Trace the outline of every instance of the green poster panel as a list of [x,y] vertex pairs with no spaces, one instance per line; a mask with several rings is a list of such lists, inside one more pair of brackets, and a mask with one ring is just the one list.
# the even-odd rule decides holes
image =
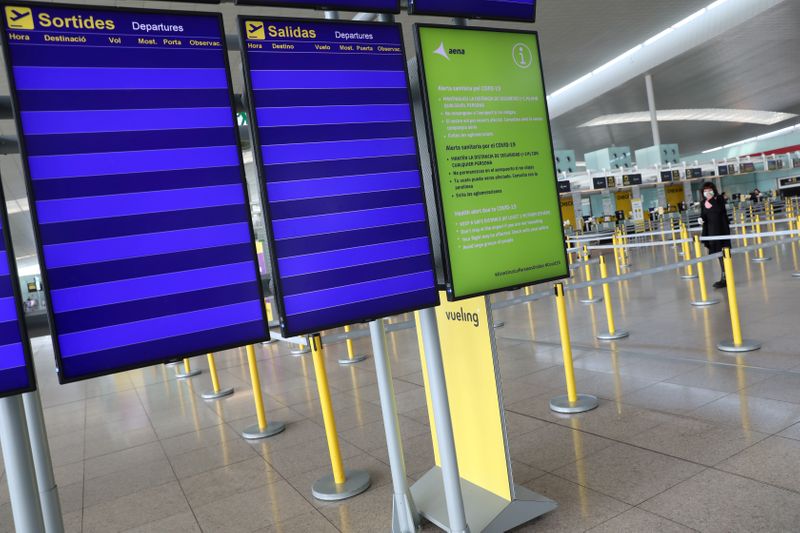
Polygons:
[[552,144],[537,36],[535,32],[503,31],[488,29],[417,25],[416,31],[421,80],[445,252],[444,257],[448,299],[456,300],[569,277]]

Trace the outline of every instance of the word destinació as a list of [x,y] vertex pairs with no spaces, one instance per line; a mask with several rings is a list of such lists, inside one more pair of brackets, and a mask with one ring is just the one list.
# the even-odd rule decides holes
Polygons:
[[452,311],[445,311],[445,315],[447,320],[451,321],[460,322],[465,322],[472,323],[476,328],[480,326],[480,321],[478,313],[469,313],[464,311],[463,306],[458,312]]

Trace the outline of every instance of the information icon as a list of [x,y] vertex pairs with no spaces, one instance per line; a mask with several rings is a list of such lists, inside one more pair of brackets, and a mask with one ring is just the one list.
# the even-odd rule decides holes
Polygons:
[[531,49],[525,43],[518,43],[513,46],[512,55],[514,61],[517,66],[524,69],[530,68],[533,63],[533,55]]

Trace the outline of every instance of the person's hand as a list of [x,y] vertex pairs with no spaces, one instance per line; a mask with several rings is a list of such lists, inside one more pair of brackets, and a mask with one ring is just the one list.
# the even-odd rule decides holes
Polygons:
[[700,226],[702,226],[704,223],[704,221],[702,217],[699,217],[697,221]]

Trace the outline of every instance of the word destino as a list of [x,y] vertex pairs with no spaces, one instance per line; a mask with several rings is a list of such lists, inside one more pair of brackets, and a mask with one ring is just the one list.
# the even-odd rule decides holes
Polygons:
[[458,312],[454,311],[445,311],[445,315],[447,320],[451,321],[460,322],[465,322],[472,323],[475,328],[479,327],[480,323],[479,313],[469,313],[464,311],[463,306]]

